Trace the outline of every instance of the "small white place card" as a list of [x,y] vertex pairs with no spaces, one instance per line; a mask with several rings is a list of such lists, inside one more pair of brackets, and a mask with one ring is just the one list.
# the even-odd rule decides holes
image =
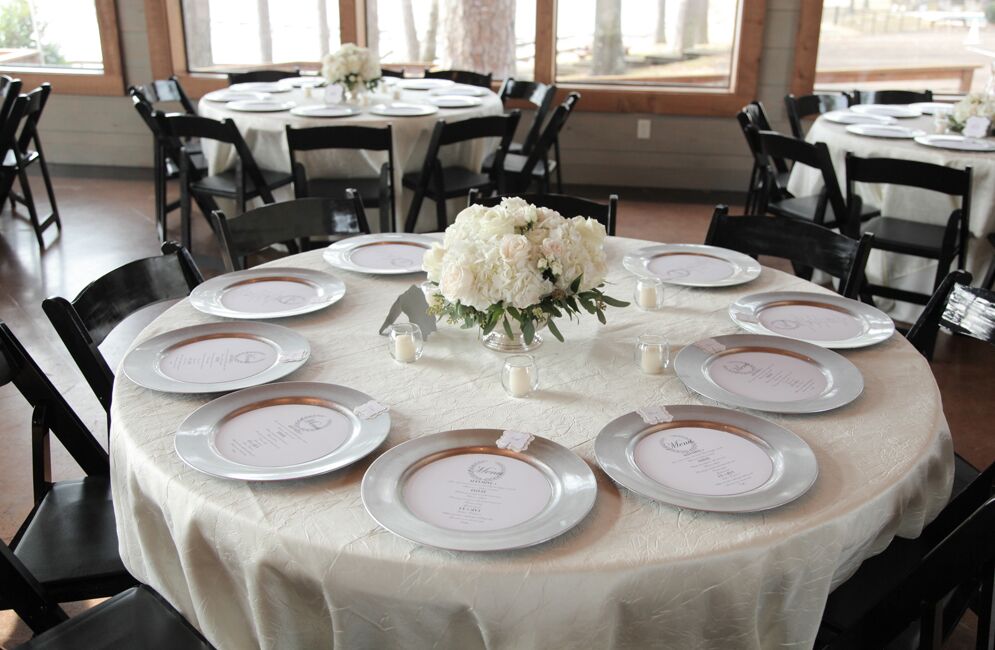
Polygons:
[[516,452],[524,452],[535,438],[532,434],[517,431],[505,430],[495,443],[498,448],[505,449]]
[[974,138],[982,138],[987,136],[991,125],[990,119],[982,116],[973,116],[968,118],[962,133],[965,137]]
[[353,409],[353,413],[360,419],[365,420],[370,420],[375,418],[384,413],[389,412],[389,407],[374,400],[370,400],[360,405]]
[[693,494],[712,496],[726,496],[745,493],[761,486],[769,480],[773,472],[773,462],[768,454],[759,446],[740,436],[720,430],[702,427],[681,427],[662,430],[644,437],[634,448],[634,460],[638,468],[651,479],[665,486]]
[[726,347],[721,343],[711,338],[707,338],[696,342],[692,345],[709,354],[717,354],[726,350]]
[[828,380],[819,367],[809,362],[790,355],[763,351],[744,351],[727,354],[709,365],[707,373],[716,384],[727,391],[753,399],[772,402],[788,402],[816,398],[828,388]]
[[505,529],[528,521],[544,510],[552,496],[552,487],[545,475],[531,464],[505,455],[478,453],[468,453],[449,456],[432,462],[417,470],[403,486],[403,500],[411,512],[420,519],[433,525],[452,530],[481,532]]
[[328,105],[338,104],[342,103],[344,94],[342,86],[338,84],[330,84],[325,88],[324,95],[324,102]]
[[671,413],[663,406],[646,406],[638,408],[636,412],[645,423],[650,425],[670,422],[674,419]]
[[341,446],[350,436],[353,426],[348,418],[336,410],[315,405],[290,403],[273,405],[250,410],[223,422],[215,433],[213,444],[222,457],[241,464],[260,467],[286,467],[322,458]]

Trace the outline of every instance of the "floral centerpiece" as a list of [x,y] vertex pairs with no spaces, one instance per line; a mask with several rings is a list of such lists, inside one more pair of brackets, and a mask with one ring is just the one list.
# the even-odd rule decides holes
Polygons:
[[430,296],[429,313],[465,328],[480,327],[485,346],[503,351],[532,349],[542,342],[536,331],[546,326],[559,341],[564,339],[554,320],[565,315],[572,318],[584,311],[597,316],[601,323],[606,323],[604,311],[607,305],[623,307],[629,304],[606,296],[602,290],[607,269],[606,256],[603,246],[606,235],[605,228],[596,220],[579,216],[568,219],[553,210],[535,206],[520,198],[506,198],[496,207],[472,205],[462,211],[446,231],[443,243],[434,245],[424,257],[423,266],[434,289]]
[[973,93],[967,95],[954,106],[947,116],[949,130],[959,133],[963,131],[970,117],[981,117],[989,119],[990,127],[995,124],[995,96],[988,93]]
[[322,75],[331,84],[338,84],[351,95],[355,95],[358,90],[363,89],[373,90],[382,78],[382,74],[379,62],[375,56],[366,48],[360,47],[352,43],[346,43],[336,52],[325,56],[322,62]]

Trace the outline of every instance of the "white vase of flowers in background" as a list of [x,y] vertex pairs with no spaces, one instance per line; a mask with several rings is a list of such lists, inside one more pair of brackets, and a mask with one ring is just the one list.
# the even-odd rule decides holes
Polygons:
[[355,102],[360,94],[367,90],[373,90],[381,80],[382,74],[378,59],[366,48],[360,47],[352,43],[345,43],[337,52],[326,55],[322,62],[322,74],[329,84],[337,84],[342,88],[345,102]]
[[606,236],[605,228],[596,220],[579,216],[568,219],[553,210],[537,207],[518,197],[505,199],[496,207],[472,205],[462,211],[446,231],[443,243],[434,245],[424,258],[423,267],[436,290],[430,296],[429,314],[447,316],[449,321],[464,328],[479,327],[485,347],[505,352],[531,350],[542,342],[536,332],[546,326],[559,341],[564,340],[554,320],[563,316],[572,318],[585,311],[606,322],[604,311],[608,305],[622,307],[628,304],[605,295],[601,290],[607,270],[606,255],[603,247]]

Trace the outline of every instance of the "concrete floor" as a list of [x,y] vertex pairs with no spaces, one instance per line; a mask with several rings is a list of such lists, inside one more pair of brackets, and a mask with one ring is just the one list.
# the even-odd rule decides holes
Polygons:
[[[107,441],[104,414],[51,328],[40,307],[42,299],[52,295],[73,296],[92,279],[132,259],[154,255],[160,251],[153,218],[153,188],[148,172],[102,168],[54,168],[56,192],[64,226],[60,237],[52,230],[46,233],[47,249],[40,252],[22,208],[13,215],[8,204],[0,213],[0,314],[102,442]],[[957,451],[977,466],[986,466],[995,460],[995,436],[991,436],[991,422],[995,420],[995,400],[987,399],[995,380],[995,349],[977,341],[942,334],[933,365]],[[729,202],[735,211],[742,203],[740,196],[622,189],[617,235],[657,241],[699,243],[703,240],[715,202]],[[0,484],[0,537],[9,540],[31,508],[29,430],[30,412],[13,387],[0,388]],[[102,346],[111,361],[119,359],[135,332],[164,308],[159,306],[135,316]],[[194,247],[206,276],[218,273],[217,249],[205,221],[195,214]],[[31,637],[29,630],[10,612],[0,612],[0,645],[13,646]],[[56,479],[76,478],[81,472],[57,444],[53,441],[53,474]],[[973,647],[965,640],[972,625],[969,620],[948,648]],[[596,199],[607,196],[608,190],[576,187],[576,192]],[[170,236],[178,239],[178,217],[173,214]],[[71,615],[90,605],[81,603],[65,607]],[[42,194],[40,178],[36,179],[37,195]]]

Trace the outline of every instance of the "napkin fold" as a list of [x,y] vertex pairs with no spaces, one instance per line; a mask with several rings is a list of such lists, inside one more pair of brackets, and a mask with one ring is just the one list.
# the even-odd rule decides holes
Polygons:
[[388,328],[403,312],[407,317],[409,322],[417,325],[421,330],[423,339],[427,339],[431,333],[437,331],[436,319],[427,313],[429,306],[423,291],[419,285],[412,285],[394,301],[386,318],[379,330],[380,335],[385,335]]

